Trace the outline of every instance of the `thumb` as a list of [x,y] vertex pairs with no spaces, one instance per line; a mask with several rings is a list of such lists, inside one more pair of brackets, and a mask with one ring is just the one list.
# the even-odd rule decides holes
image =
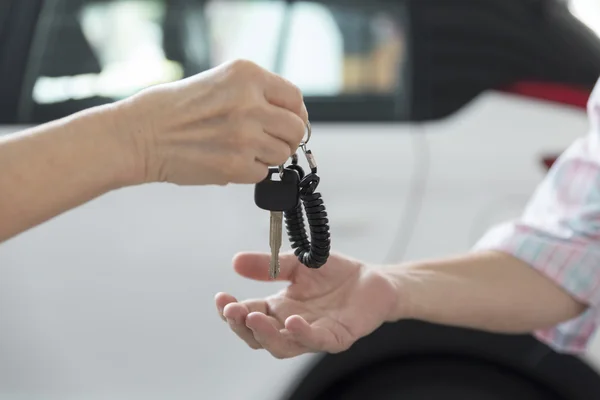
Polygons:
[[[261,281],[270,281],[269,274],[269,268],[271,256],[270,253],[246,252],[235,254],[233,261],[233,266],[235,271],[242,276],[251,279]],[[279,255],[280,269],[280,274],[276,280],[280,281],[284,280],[293,281],[294,274],[300,262],[293,253],[284,253]]]

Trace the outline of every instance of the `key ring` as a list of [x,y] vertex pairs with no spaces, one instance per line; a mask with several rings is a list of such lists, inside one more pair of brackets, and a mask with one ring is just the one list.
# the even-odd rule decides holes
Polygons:
[[311,137],[312,131],[310,121],[307,121],[306,125],[307,135],[307,136],[306,140],[301,141],[299,147],[302,148],[306,148],[307,143],[309,142]]
[[[317,164],[312,151],[307,148],[307,144],[311,137],[311,131],[312,133],[310,122],[307,122],[307,139],[301,142],[299,146],[303,153],[308,163],[312,173],[315,174],[317,173]],[[296,152],[291,157],[291,161],[292,165],[297,166],[298,164],[298,156]]]
[[[311,137],[312,132],[311,125],[309,121],[307,121],[306,128],[307,132],[307,136],[306,140],[301,141],[299,147],[305,155],[310,167],[312,172],[316,174],[316,163],[312,154],[310,150],[307,150],[306,145],[309,141]],[[298,158],[297,153],[294,153],[291,157],[293,166],[298,164]],[[278,166],[278,170],[280,178],[283,179],[284,171],[284,164]]]

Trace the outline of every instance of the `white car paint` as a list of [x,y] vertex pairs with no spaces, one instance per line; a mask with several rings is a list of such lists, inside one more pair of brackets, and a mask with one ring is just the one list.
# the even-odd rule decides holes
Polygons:
[[[217,316],[212,296],[225,290],[241,298],[265,296],[285,286],[281,283],[256,283],[237,277],[230,266],[231,255],[240,250],[267,250],[268,214],[254,206],[252,186],[205,187],[181,187],[165,184],[154,184],[115,191],[52,220],[1,245],[0,252],[0,398],[89,399],[177,399],[200,398],[277,400],[312,362],[312,355],[278,361],[265,352],[249,350]],[[545,172],[538,161],[541,154],[559,152],[588,130],[584,111],[500,93],[485,93],[453,117],[438,122],[420,125],[386,124],[314,124],[311,146],[317,158],[322,182],[320,187],[330,214],[333,249],[375,263],[440,256],[466,251],[491,224],[517,216]],[[600,361],[600,343],[595,343],[589,356],[594,363]],[[406,252],[396,236],[399,227],[407,242]],[[18,129],[5,127],[3,133]],[[409,217],[415,217],[414,230]]]

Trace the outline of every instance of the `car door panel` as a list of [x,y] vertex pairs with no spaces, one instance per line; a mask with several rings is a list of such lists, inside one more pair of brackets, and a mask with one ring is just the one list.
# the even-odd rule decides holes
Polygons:
[[[262,353],[249,351],[221,322],[214,309],[213,295],[224,289],[241,298],[266,296],[285,284],[258,284],[236,277],[230,265],[232,255],[241,250],[268,250],[268,213],[254,206],[252,186],[187,188],[164,185],[147,185],[111,193],[56,218],[0,246],[0,298],[0,323],[3,327],[2,348],[9,349],[11,357],[0,358],[0,370],[10,370],[15,359],[20,359],[23,367],[4,378],[0,376],[0,388],[11,388],[21,395],[35,395],[36,389],[59,398],[74,390],[84,393],[108,393],[113,397],[151,393],[155,396],[165,395],[175,388],[208,397],[265,399],[264,388],[293,377],[306,360],[302,359],[283,363]],[[398,224],[404,216],[403,192],[413,173],[414,158],[411,133],[401,126],[345,125],[315,125],[311,142],[322,178],[321,188],[330,216],[333,249],[378,263],[383,262]],[[245,385],[228,385],[219,377],[242,372]],[[51,365],[52,375],[43,374],[43,369]]]
[[545,172],[538,162],[540,155],[566,148],[577,138],[586,135],[588,131],[588,122],[584,110],[498,92],[491,92],[483,95],[447,120],[425,126],[431,159],[428,187],[418,226],[414,233],[413,241],[407,255],[409,259],[444,255],[457,251],[467,250],[490,228],[490,224],[482,224],[481,220],[500,214],[518,216],[537,185],[543,179]]

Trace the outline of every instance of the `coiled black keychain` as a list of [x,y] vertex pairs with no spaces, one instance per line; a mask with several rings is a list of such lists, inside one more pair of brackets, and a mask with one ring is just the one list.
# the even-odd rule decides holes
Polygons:
[[[311,172],[305,176],[304,171],[298,163],[297,153],[292,158],[292,164],[287,167],[298,172],[300,180],[299,185],[299,194],[300,200],[295,208],[284,212],[286,228],[291,245],[300,262],[310,268],[319,268],[326,263],[330,253],[331,244],[328,217],[321,193],[315,191],[321,179],[317,174],[317,165],[311,151],[306,149],[306,142],[301,147],[307,159]],[[310,230],[310,241],[304,223],[303,208],[305,212]]]
[[[303,169],[298,163],[298,157],[297,153],[292,156],[291,164],[287,166],[281,165],[277,168],[269,168],[269,173],[266,178],[255,186],[255,202],[258,207],[271,212],[270,229],[271,264],[268,275],[273,279],[279,275],[279,265],[278,256],[281,245],[282,227],[282,220],[284,215],[287,233],[295,255],[301,263],[310,268],[319,268],[327,262],[331,247],[328,216],[321,194],[316,191],[320,179],[317,173],[317,165],[312,152],[305,147],[311,136],[311,126],[307,125],[308,134],[307,138],[300,146],[309,164],[310,172],[307,176]],[[305,211],[309,228],[309,233],[307,233],[304,217]],[[278,175],[280,180],[272,179]]]

